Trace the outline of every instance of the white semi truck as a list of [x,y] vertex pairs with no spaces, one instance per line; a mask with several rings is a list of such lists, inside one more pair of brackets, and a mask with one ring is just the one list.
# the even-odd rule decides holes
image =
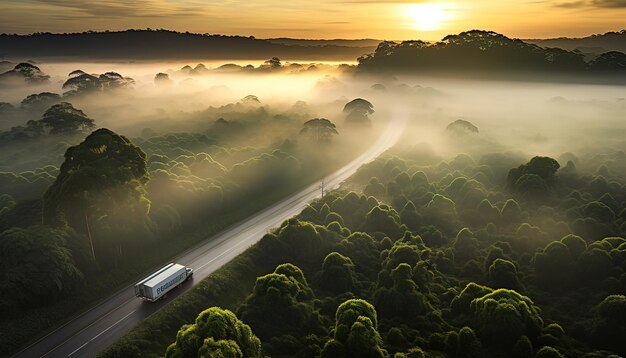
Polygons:
[[135,285],[135,295],[146,300],[153,302],[165,297],[168,292],[174,288],[177,287],[190,278],[193,274],[193,270],[182,265],[178,264],[170,263],[147,277]]

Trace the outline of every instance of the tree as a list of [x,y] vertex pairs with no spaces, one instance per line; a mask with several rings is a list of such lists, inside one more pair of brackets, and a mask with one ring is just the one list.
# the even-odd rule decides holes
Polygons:
[[88,136],[79,145],[68,148],[65,154],[65,160],[61,166],[59,175],[44,195],[43,221],[47,224],[58,227],[68,225],[93,240],[94,226],[99,228],[97,237],[101,237],[100,248],[106,251],[112,243],[119,257],[122,253],[122,246],[149,237],[146,228],[150,203],[146,197],[145,184],[148,180],[146,154],[126,138],[106,129],[98,129]]
[[593,325],[591,330],[595,341],[601,346],[614,351],[619,354],[626,354],[622,339],[626,334],[626,328],[624,324],[626,317],[626,297],[623,295],[609,295],[594,308],[594,316]]
[[282,67],[281,60],[277,57],[272,57],[271,59],[267,60],[264,62],[264,66],[268,67],[272,69],[277,69]]
[[330,120],[323,118],[316,118],[305,122],[300,134],[306,136],[314,141],[319,142],[330,142],[333,135],[337,135],[338,131],[336,130],[336,126]]
[[279,265],[272,273],[257,278],[252,294],[248,297],[243,305],[239,308],[238,315],[252,326],[262,339],[267,339],[287,334],[302,337],[308,328],[316,333],[320,328],[317,314],[308,302],[313,295],[302,272],[298,267],[291,264]]
[[32,94],[28,96],[21,102],[20,107],[26,110],[42,110],[49,107],[54,104],[60,102],[61,96],[55,93],[47,92],[43,92],[38,94]]
[[418,321],[418,317],[424,316],[433,309],[423,294],[418,291],[418,287],[412,278],[412,269],[410,265],[406,263],[401,263],[391,271],[391,277],[393,281],[392,288],[382,287],[377,290],[374,295],[374,303],[379,309],[382,316],[397,318],[411,325]]
[[75,75],[70,74],[71,77],[63,84],[62,89],[70,89],[70,93],[80,93],[101,90],[102,88],[100,80],[97,76],[85,73],[81,71],[81,74],[75,73]]
[[522,286],[517,274],[517,270],[515,266],[511,261],[498,258],[493,261],[488,270],[488,275],[490,286],[496,288],[506,288],[520,291]]
[[174,82],[169,78],[169,75],[165,73],[157,73],[155,76],[154,81],[155,85],[159,86],[164,85],[170,85]]
[[321,353],[321,357],[327,358],[336,357],[362,357],[366,358],[375,357],[388,357],[387,353],[382,347],[382,340],[377,330],[378,326],[377,314],[373,306],[365,300],[357,299],[352,299],[344,302],[337,308],[336,315],[334,333],[332,337],[325,345]]
[[0,74],[0,81],[6,79],[10,80],[12,79],[16,79],[20,81],[23,81],[28,84],[39,84],[44,83],[49,81],[50,77],[41,71],[40,68],[30,63],[25,62],[18,64],[11,70],[4,73]]
[[344,256],[336,252],[330,252],[325,258],[322,267],[320,282],[322,288],[333,294],[338,294],[351,291],[355,282],[355,278],[354,265],[349,257]]
[[80,70],[76,71],[73,71],[62,87],[64,89],[69,89],[69,94],[76,94],[117,89],[131,86],[134,82],[133,78],[123,76],[115,72],[108,72],[101,74],[88,74]]
[[622,71],[626,70],[626,55],[622,52],[615,51],[611,51],[602,54],[592,61],[590,62],[589,66],[591,70],[598,71]]
[[194,324],[182,326],[176,337],[176,341],[169,346],[165,354],[166,358],[201,357],[261,357],[261,342],[253,333],[250,327],[237,318],[231,311],[216,307],[212,307],[198,314]]
[[75,287],[82,279],[82,274],[76,266],[71,253],[67,246],[69,235],[65,230],[51,228],[43,226],[32,226],[26,229],[15,227],[0,233],[0,278],[3,283],[3,289],[11,294],[0,300],[0,311],[7,309],[14,309],[20,306],[48,302]]
[[61,103],[51,106],[43,115],[40,123],[49,128],[50,134],[74,135],[75,134],[84,133],[91,130],[95,127],[94,120],[88,117],[83,111],[76,109],[69,103],[65,102],[61,102]]
[[521,336],[525,335],[532,339],[536,338],[541,332],[543,325],[543,321],[540,315],[539,308],[535,306],[531,299],[512,290],[502,289],[497,289],[481,297],[472,300],[470,306],[473,315],[472,322],[483,342],[484,343],[500,347],[504,349],[511,349]]
[[535,356],[535,358],[564,358],[564,355],[562,354],[556,349],[550,346],[545,346],[540,349],[539,350]]
[[506,224],[512,224],[519,223],[522,218],[522,212],[520,207],[518,203],[513,199],[508,199],[503,206],[500,214],[502,221]]
[[[554,181],[555,174],[560,167],[559,163],[556,160],[549,157],[545,157],[535,156],[526,164],[521,165],[517,168],[514,168],[509,171],[507,178],[507,182],[510,188],[517,190],[523,189],[531,184],[525,183],[531,181],[538,181],[537,178],[544,182],[549,187],[551,187]],[[532,184],[532,185],[537,186],[541,184]],[[524,176],[529,176],[525,179],[523,179]]]
[[344,106],[343,112],[347,114],[345,121],[345,123],[351,125],[368,127],[371,126],[371,121],[369,115],[374,114],[374,109],[372,103],[362,98],[358,98],[351,101]]
[[463,136],[471,134],[475,134],[479,133],[479,129],[469,121],[459,119],[449,124],[446,128],[446,132],[459,136]]
[[366,231],[371,233],[380,232],[384,233],[393,238],[399,237],[403,231],[400,222],[399,214],[393,209],[383,204],[373,208],[367,214],[364,227]]

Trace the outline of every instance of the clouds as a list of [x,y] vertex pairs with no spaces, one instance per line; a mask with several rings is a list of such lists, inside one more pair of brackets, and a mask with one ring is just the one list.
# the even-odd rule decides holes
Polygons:
[[593,5],[598,6],[596,7],[615,8],[626,8],[626,0],[596,0],[592,1]]
[[586,8],[611,9],[626,9],[626,0],[580,0],[578,1],[574,1],[560,2],[553,5],[561,8],[573,9]]
[[67,16],[83,16],[105,18],[138,18],[153,17],[184,16],[194,15],[198,12],[204,9],[202,2],[196,1],[179,1],[149,0],[135,0],[131,1],[115,0],[86,1],[74,0],[38,0],[32,2],[33,7],[46,7],[54,12],[63,13]]

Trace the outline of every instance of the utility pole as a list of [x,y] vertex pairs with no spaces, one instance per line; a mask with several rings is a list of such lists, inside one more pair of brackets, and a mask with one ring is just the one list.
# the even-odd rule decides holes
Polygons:
[[324,196],[325,184],[324,179],[322,179],[321,186],[320,185],[321,193],[322,199]]

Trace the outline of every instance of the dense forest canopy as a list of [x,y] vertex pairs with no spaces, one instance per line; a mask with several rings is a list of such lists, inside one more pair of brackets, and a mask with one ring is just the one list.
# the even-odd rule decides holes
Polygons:
[[517,39],[512,39],[492,31],[473,30],[454,35],[449,35],[435,43],[428,43],[423,41],[381,42],[374,53],[359,57],[359,69],[364,72],[401,72],[406,71],[424,73],[434,72],[443,73],[476,72],[492,76],[497,75],[506,77],[519,72],[541,72],[555,74],[576,74],[614,72],[622,75],[626,67],[626,53],[615,51],[608,51],[589,61],[580,51],[570,51],[559,48],[546,48]]
[[[0,277],[13,294],[0,297],[1,325],[14,328],[0,337],[0,345],[12,353],[36,335],[134,281],[146,272],[227,227],[336,170],[372,147],[387,125],[405,131],[401,141],[381,157],[361,167],[342,187],[309,204],[299,215],[283,223],[228,266],[152,317],[103,356],[230,356],[419,357],[494,356],[539,357],[623,355],[626,232],[625,104],[617,86],[553,84],[547,75],[540,84],[517,81],[465,81],[413,76],[421,71],[470,71],[493,74],[501,71],[623,76],[625,54],[612,51],[591,58],[579,52],[541,47],[492,32],[468,31],[433,44],[420,41],[384,42],[356,66],[289,62],[278,49],[286,46],[250,38],[133,30],[117,33],[2,35],[2,41],[83,40],[102,36],[105,50],[119,35],[151,40],[144,43],[155,47],[162,36],[223,45],[233,43],[271,48],[264,61],[228,63],[123,64],[2,62],[0,96]],[[142,51],[123,45],[122,51]]]

